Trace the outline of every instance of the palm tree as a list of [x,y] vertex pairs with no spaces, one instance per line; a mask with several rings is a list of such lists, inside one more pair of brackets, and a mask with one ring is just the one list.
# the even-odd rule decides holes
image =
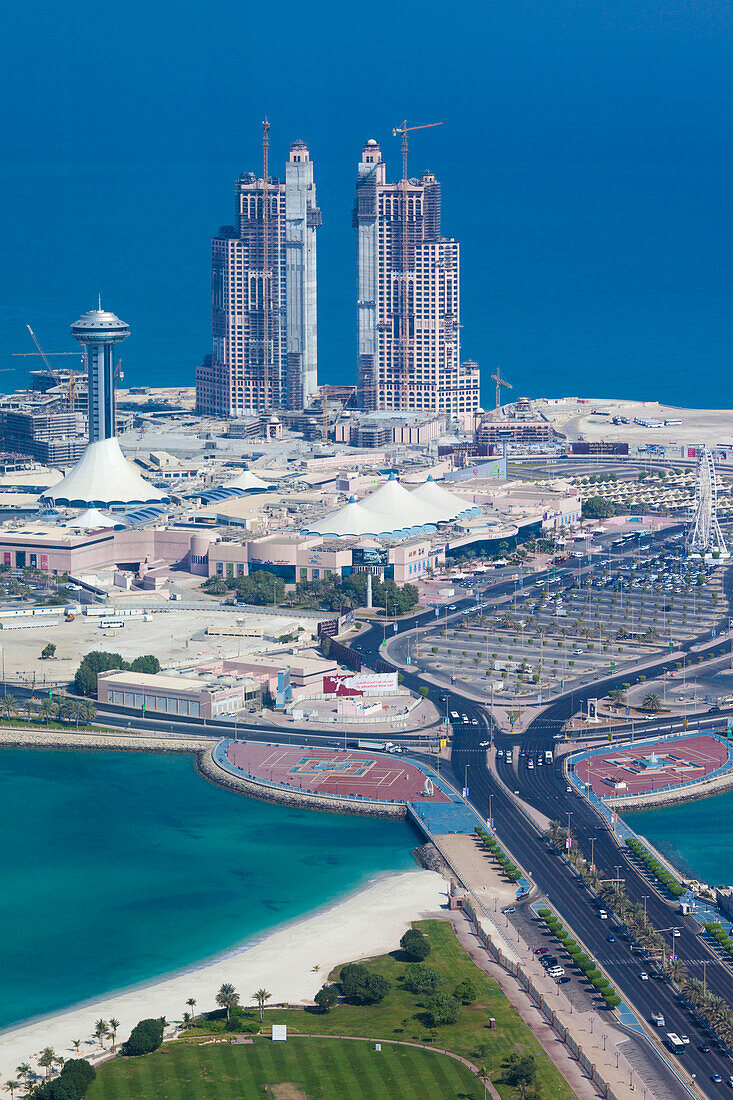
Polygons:
[[111,1033],[112,1037],[112,1050],[114,1053],[116,1041],[116,1035],[120,1025],[120,1021],[115,1018],[110,1018],[109,1025],[109,1029]]
[[14,714],[18,712],[19,706],[18,701],[12,695],[8,694],[0,700],[0,711],[6,718],[10,718]]
[[25,712],[26,719],[29,721],[34,710],[34,705],[33,701],[29,697],[22,702],[22,708]]
[[18,1079],[23,1079],[25,1088],[28,1089],[30,1086],[30,1079],[33,1074],[32,1068],[29,1063],[21,1063],[16,1069],[16,1074]]
[[40,704],[39,711],[44,720],[46,725],[55,717],[58,709],[57,703],[49,699],[46,699]]
[[264,1008],[267,1000],[271,999],[271,995],[267,990],[260,988],[255,992],[254,996],[258,1004],[260,1015],[260,1020],[262,1023],[264,1016]]
[[216,1003],[221,1007],[226,1008],[227,1020],[229,1020],[231,1009],[239,1004],[240,998],[239,994],[235,991],[234,986],[229,983],[223,983],[220,989],[216,996]]
[[99,1042],[101,1047],[104,1049],[104,1038],[108,1032],[108,1025],[106,1021],[100,1018],[95,1024],[95,1028],[93,1033]]
[[96,720],[97,712],[95,704],[90,700],[80,700],[78,705],[77,720],[77,727],[78,729],[79,719],[87,726]]
[[48,1080],[52,1068],[56,1060],[56,1054],[53,1048],[49,1047],[45,1047],[38,1059],[39,1065],[46,1070],[45,1076]]
[[15,1090],[21,1087],[17,1080],[8,1080],[4,1086],[4,1091],[10,1092],[11,1096],[11,1100],[14,1096]]
[[75,1053],[79,1053],[80,1048],[83,1040],[77,1039],[71,1041],[74,1048]]
[[195,1008],[197,1001],[195,997],[189,997],[186,1003],[189,1008],[191,1012],[191,1018],[194,1019],[195,1017]]
[[649,692],[644,698],[642,702],[642,707],[643,709],[652,713],[657,713],[661,708],[661,701],[659,695],[655,692]]

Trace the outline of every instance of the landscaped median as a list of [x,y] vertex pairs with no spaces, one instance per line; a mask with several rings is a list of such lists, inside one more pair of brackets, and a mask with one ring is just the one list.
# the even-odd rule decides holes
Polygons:
[[685,889],[679,882],[642,842],[635,838],[627,837],[625,841],[626,846],[637,858],[641,860],[670,895],[676,898],[680,897],[685,893]]
[[705,930],[728,955],[733,957],[733,939],[725,931],[719,922],[705,923]]
[[560,943],[572,960],[575,966],[581,971],[592,986],[599,994],[609,1008],[614,1009],[622,1002],[611,984],[603,975],[595,960],[585,952],[581,946],[572,938],[554,913],[549,908],[542,908],[537,910],[538,915],[544,922],[548,929]]
[[512,882],[518,882],[522,875],[522,871],[513,861],[501,847],[495,837],[486,830],[477,825],[475,832],[485,847],[491,854],[500,866],[508,879]]

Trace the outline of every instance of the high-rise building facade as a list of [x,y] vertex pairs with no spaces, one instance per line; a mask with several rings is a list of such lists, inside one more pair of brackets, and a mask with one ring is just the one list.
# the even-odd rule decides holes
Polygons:
[[89,442],[93,443],[116,436],[115,361],[115,346],[129,336],[129,326],[112,313],[101,309],[101,304],[99,309],[89,311],[70,327],[72,336],[85,346],[87,358],[88,392],[88,422]]
[[439,181],[429,172],[419,178],[388,184],[379,146],[373,139],[365,144],[358,168],[357,191],[353,220],[358,242],[357,327],[357,381],[361,408],[449,412],[455,415],[474,413],[480,402],[480,374],[475,365],[460,363],[460,285],[458,241],[441,236],[441,193]]
[[236,181],[237,226],[224,228],[212,240],[212,353],[196,371],[197,412],[229,417],[280,407],[303,408],[314,394],[317,386],[316,255],[316,231],[321,222],[313,179],[313,167],[306,144],[299,141],[292,145],[284,183],[275,178],[258,178],[249,172]]

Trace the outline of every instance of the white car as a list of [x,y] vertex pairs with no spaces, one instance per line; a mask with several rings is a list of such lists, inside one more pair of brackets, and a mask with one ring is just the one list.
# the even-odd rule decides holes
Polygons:
[[647,972],[641,971],[639,975],[641,981],[649,981],[649,976]]
[[603,920],[607,920],[608,918],[608,914],[606,910],[604,909],[600,909],[599,912],[599,919]]
[[680,936],[680,930],[676,928],[674,928],[671,933],[672,937],[676,937],[675,938]]

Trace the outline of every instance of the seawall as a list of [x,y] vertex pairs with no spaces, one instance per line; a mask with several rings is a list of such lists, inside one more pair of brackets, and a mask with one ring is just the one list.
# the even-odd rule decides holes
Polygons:
[[200,775],[219,786],[261,800],[300,808],[325,812],[403,819],[408,815],[405,804],[390,804],[365,800],[355,800],[301,791],[289,791],[250,777],[235,776],[220,766],[214,756],[214,746],[209,745],[197,755],[196,768]]

